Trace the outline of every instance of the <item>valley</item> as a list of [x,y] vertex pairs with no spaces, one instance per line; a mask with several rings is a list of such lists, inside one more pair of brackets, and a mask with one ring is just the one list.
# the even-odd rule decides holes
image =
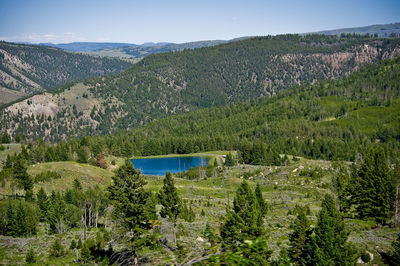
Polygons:
[[[72,22],[59,33],[40,34],[20,32],[19,28],[29,29],[27,24],[17,27],[7,34],[0,27],[0,39],[22,40],[25,44],[0,41],[0,265],[267,265],[278,266],[303,265],[400,265],[399,189],[400,181],[400,32],[399,23],[335,29],[306,34],[284,34],[256,36],[248,29],[253,19],[246,19],[244,32],[229,33],[230,38],[201,38],[208,41],[190,41],[193,31],[200,36],[226,36],[222,35],[202,35],[201,29],[211,23],[216,30],[241,28],[235,25],[236,16],[248,13],[247,6],[231,2],[222,9],[216,2],[210,10],[197,9],[209,17],[201,19],[201,28],[184,28],[195,20],[183,5],[138,3],[125,2],[123,11],[116,2],[111,5],[87,5],[83,2],[67,4],[62,11],[51,9],[60,18],[47,20],[54,24]],[[265,6],[260,1],[251,12],[253,18],[264,22],[260,27],[265,31]],[[220,16],[237,5],[242,7],[236,15],[224,19]],[[152,40],[167,39],[135,45],[154,31],[159,33]],[[86,33],[65,32],[75,21]],[[179,29],[181,42],[167,35]],[[54,8],[36,3],[45,17],[47,8]],[[215,24],[214,9],[219,11],[220,22]],[[36,6],[26,3],[33,18]],[[357,12],[354,3],[346,3],[346,7]],[[72,9],[74,20],[65,19]],[[28,23],[33,25],[41,19],[37,18]],[[348,10],[339,5],[344,16]],[[12,8],[11,2],[1,8]],[[27,43],[38,39],[38,45]],[[125,25],[117,23],[122,17]]]
[[[396,57],[400,51],[398,37],[384,40],[368,37],[342,37],[315,35],[306,36],[288,35],[284,36],[253,38],[217,46],[179,52],[156,54],[145,58],[121,74],[88,79],[74,84],[67,84],[50,93],[38,95],[5,108],[1,114],[0,125],[13,124],[7,129],[9,134],[23,134],[30,139],[38,137],[53,141],[59,141],[66,138],[66,131],[71,138],[89,135],[113,133],[120,129],[130,129],[147,123],[153,120],[198,109],[238,102],[246,102],[262,98],[269,98],[293,86],[314,83],[323,80],[338,79],[346,76],[368,64]],[[34,108],[41,105],[40,101],[47,102],[55,107]],[[47,130],[26,130],[33,122],[37,128],[47,128]],[[47,119],[51,108],[51,120]],[[53,101],[54,96],[62,101]],[[85,100],[92,103],[82,105]],[[27,103],[34,103],[28,109]],[[58,134],[47,134],[50,131]]]
[[[147,264],[157,264],[180,263],[187,257],[191,259],[202,254],[209,246],[204,235],[204,227],[208,222],[216,233],[219,229],[221,218],[225,213],[225,209],[232,205],[236,190],[242,181],[246,180],[253,186],[258,183],[262,185],[262,193],[269,207],[268,213],[264,223],[268,233],[268,247],[273,250],[272,259],[279,259],[279,251],[288,247],[288,240],[292,224],[301,206],[306,206],[309,218],[314,224],[317,220],[317,214],[320,209],[320,202],[325,193],[331,193],[332,163],[328,161],[290,158],[287,166],[255,166],[242,164],[232,167],[226,167],[213,176],[206,179],[199,179],[189,180],[185,178],[175,178],[175,183],[179,194],[183,201],[187,203],[193,211],[195,216],[194,221],[179,220],[178,227],[179,242],[187,249],[185,255],[177,255],[174,251],[165,250],[161,247],[151,251],[143,251],[142,255],[147,258]],[[62,175],[62,180],[57,179],[35,184],[34,191],[44,188],[49,193],[53,190],[62,190],[73,187],[73,179],[78,177],[84,190],[97,186],[105,186],[110,184],[112,172],[108,170],[102,170],[97,167],[68,162],[59,162],[38,164],[29,168],[28,172],[33,176],[48,171],[56,171]],[[18,251],[27,246],[32,247],[39,258],[36,263],[77,264],[79,255],[75,250],[71,249],[64,256],[57,258],[47,256],[47,252],[56,237],[44,233],[44,224],[39,223],[38,236],[26,239],[1,236],[2,248],[1,252],[2,256],[1,263],[7,263],[11,261],[23,261],[27,253]],[[387,227],[377,230],[371,228],[372,224],[361,220],[346,218],[346,226],[353,228],[349,237],[349,242],[367,250],[373,254],[376,262],[381,263],[380,253],[391,249],[387,242],[395,240],[399,230]],[[62,244],[66,249],[71,245],[71,241],[81,238],[82,231],[74,229],[62,234]],[[160,189],[163,177],[151,176],[144,176],[147,183],[146,188],[155,193]],[[157,229],[170,242],[172,238],[169,220],[161,219]],[[96,239],[96,234],[105,232],[103,228],[93,228],[88,231],[88,238]],[[316,175],[311,177],[303,174],[308,171],[315,171]],[[109,237],[114,238],[114,233],[110,233]],[[123,247],[116,246],[115,251]]]

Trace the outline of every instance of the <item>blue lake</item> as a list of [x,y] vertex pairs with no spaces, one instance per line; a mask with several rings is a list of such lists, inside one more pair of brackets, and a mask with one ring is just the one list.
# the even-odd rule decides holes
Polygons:
[[143,174],[148,175],[152,175],[163,176],[168,171],[172,173],[183,172],[188,170],[192,167],[201,166],[207,166],[208,164],[209,158],[205,157],[165,157],[161,158],[152,158],[132,159],[131,161],[135,168],[141,170]]

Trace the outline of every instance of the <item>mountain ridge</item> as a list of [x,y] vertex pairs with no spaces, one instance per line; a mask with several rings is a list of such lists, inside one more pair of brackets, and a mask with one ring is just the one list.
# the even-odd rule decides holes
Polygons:
[[[282,35],[253,38],[216,46],[184,51],[155,54],[147,57],[120,74],[87,79],[82,82],[60,88],[57,93],[36,96],[8,107],[3,112],[0,124],[13,123],[13,128],[8,128],[9,134],[26,134],[30,138],[43,137],[49,140],[58,141],[66,137],[112,133],[119,129],[129,129],[156,119],[205,107],[224,105],[228,103],[253,100],[274,95],[283,90],[299,84],[313,83],[319,80],[339,78],[348,75],[366,64],[395,57],[400,54],[400,38],[387,38],[383,39],[359,36],[350,36],[344,37],[317,35],[302,36],[298,35]],[[54,103],[53,109],[45,103]]]

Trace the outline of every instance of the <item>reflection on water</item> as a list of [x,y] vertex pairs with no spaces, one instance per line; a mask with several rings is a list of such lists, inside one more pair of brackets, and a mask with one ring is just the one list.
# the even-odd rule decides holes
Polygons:
[[131,161],[136,169],[140,169],[143,174],[150,175],[156,175],[160,176],[164,175],[168,171],[172,173],[183,172],[188,170],[192,167],[201,166],[207,166],[209,158],[205,157],[201,157],[174,157],[154,158],[132,159]]

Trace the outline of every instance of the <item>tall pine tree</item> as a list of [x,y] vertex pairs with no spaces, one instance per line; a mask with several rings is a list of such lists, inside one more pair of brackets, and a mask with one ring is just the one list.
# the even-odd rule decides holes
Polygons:
[[168,217],[172,224],[172,228],[174,239],[174,243],[176,247],[176,224],[178,217],[182,210],[182,205],[181,200],[179,197],[176,189],[174,183],[171,173],[167,172],[163,182],[163,186],[159,192],[158,195],[159,202],[162,206],[160,213],[162,218]]
[[322,203],[321,211],[319,212],[317,225],[315,229],[315,234],[313,243],[315,255],[315,262],[319,265],[353,265],[356,259],[354,250],[350,245],[346,243],[349,234],[345,229],[345,225],[341,215],[337,208],[334,198],[331,195],[327,194]]
[[391,203],[394,193],[392,179],[384,150],[380,147],[375,149],[371,149],[364,157],[364,159],[359,168],[352,173],[353,180],[352,184],[354,184],[352,191],[353,195],[352,199],[352,203],[355,204],[359,217],[363,219],[373,219],[377,222],[383,224],[387,222],[390,216],[391,207]]
[[112,177],[113,181],[112,185],[107,189],[110,193],[110,199],[113,201],[115,209],[115,214],[122,222],[122,226],[130,233],[130,243],[133,253],[133,264],[138,266],[138,257],[137,250],[143,246],[146,242],[145,240],[148,235],[149,230],[152,228],[152,220],[156,219],[155,205],[151,199],[151,194],[144,189],[146,182],[141,175],[140,172],[135,169],[130,161],[126,160],[125,164],[118,168],[115,175]]
[[312,231],[310,224],[305,213],[304,208],[300,208],[298,216],[293,225],[294,231],[289,235],[290,245],[288,251],[291,261],[299,265],[306,265],[310,261],[309,242],[311,237]]
[[244,181],[237,190],[232,210],[228,210],[225,221],[221,230],[221,235],[224,247],[235,250],[244,240],[253,240],[262,236],[264,232],[263,225],[262,212],[261,212],[256,198],[248,183]]
[[257,183],[255,190],[255,196],[257,200],[261,214],[264,216],[266,215],[268,210],[268,206],[264,199],[262,195],[261,187],[259,183]]

